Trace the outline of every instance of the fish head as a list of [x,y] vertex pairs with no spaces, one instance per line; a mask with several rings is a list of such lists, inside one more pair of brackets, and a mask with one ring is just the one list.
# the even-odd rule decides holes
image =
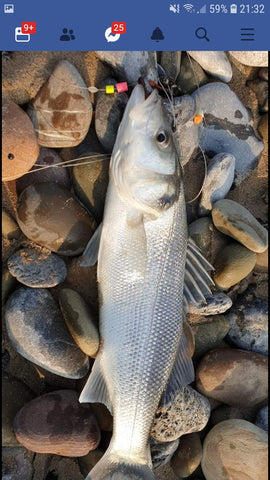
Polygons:
[[146,100],[142,85],[137,85],[134,89],[127,105],[118,133],[111,160],[111,171],[115,184],[122,199],[130,203],[141,211],[159,216],[164,211],[171,207],[179,197],[180,183],[180,165],[170,123],[157,90],[153,90]]

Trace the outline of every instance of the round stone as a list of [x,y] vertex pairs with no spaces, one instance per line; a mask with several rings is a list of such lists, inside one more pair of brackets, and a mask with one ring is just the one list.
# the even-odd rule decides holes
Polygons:
[[179,89],[183,94],[191,93],[200,86],[204,85],[208,82],[208,78],[206,74],[199,64],[188,55],[184,52],[182,52],[181,65],[180,72],[177,77],[175,82]]
[[93,316],[85,300],[75,291],[69,288],[65,288],[60,291],[59,298],[60,307],[67,326],[74,340],[81,350],[87,355],[94,358],[97,354],[99,347],[99,334],[94,322]]
[[180,444],[171,461],[171,465],[176,475],[181,478],[185,478],[192,474],[196,470],[199,465],[201,461],[202,455],[202,447],[200,439],[198,433],[191,433],[191,434],[183,436],[180,441]]
[[236,420],[227,420],[220,423],[210,430],[203,443],[202,469],[205,476],[206,480],[267,480],[268,476],[267,472],[268,458],[268,436],[265,432],[248,421],[234,419]]
[[94,450],[98,445],[100,440],[100,431],[96,420],[91,410],[90,404],[80,404],[78,400],[79,396],[77,392],[70,390],[58,390],[38,397],[26,404],[17,414],[14,421],[14,430],[17,440],[29,450],[39,453],[46,453],[65,456],[76,457],[86,455],[90,450]]
[[84,249],[93,234],[96,227],[96,222],[77,201],[73,194],[66,189],[54,183],[42,183],[27,187],[21,194],[18,200],[17,207],[17,218],[20,228],[27,237],[34,242],[62,255],[71,256],[79,255]]
[[83,158],[78,157],[78,164],[73,169],[73,184],[76,195],[87,209],[92,213],[94,217],[98,222],[102,222],[106,194],[109,178],[109,158],[103,157],[105,156],[99,153],[92,152],[90,153],[86,153],[81,156]]
[[221,289],[227,289],[241,281],[244,278],[252,271],[256,263],[256,253],[237,243],[231,243],[221,251],[214,264],[215,270],[213,276],[216,286]]
[[195,60],[196,60],[205,71],[215,77],[216,77],[225,82],[229,82],[232,77],[232,70],[231,65],[229,61],[225,52],[221,51],[188,51],[187,53]]
[[36,162],[32,168],[30,173],[24,175],[16,181],[16,185],[17,195],[20,195],[22,191],[30,185],[34,185],[38,183],[49,182],[57,183],[57,184],[69,189],[71,185],[68,169],[64,165],[62,158],[53,149],[49,148],[42,147]]
[[11,100],[3,97],[2,104],[2,181],[9,181],[20,177],[29,171],[38,158],[39,152],[39,147],[33,124],[24,110],[17,105]]
[[251,301],[246,300],[245,298],[240,298],[233,306],[231,310],[227,314],[230,326],[228,333],[228,339],[239,348],[255,352],[266,355],[268,355],[268,301],[258,298],[256,298]]
[[259,67],[267,67],[268,65],[268,52],[266,51],[231,51],[229,52],[232,57],[236,58],[236,60],[245,65]]
[[155,469],[159,467],[168,463],[171,459],[177,448],[179,444],[179,439],[177,439],[171,442],[162,442],[164,443],[159,442],[152,438],[150,438],[150,446],[152,461],[153,469]]
[[234,201],[229,199],[224,199],[216,202],[213,206],[212,213],[212,217],[214,224],[218,230],[236,240],[252,251],[260,253],[266,250],[268,245],[268,232],[245,207]]
[[8,375],[4,374],[2,378],[2,446],[7,447],[11,447],[18,446],[18,442],[14,434],[13,427],[13,422],[16,414],[24,405],[26,403],[34,397],[34,395],[28,387],[20,381]]
[[54,287],[65,280],[67,273],[67,269],[64,261],[56,255],[44,250],[32,249],[22,249],[14,254],[8,259],[7,264],[10,273],[21,283],[30,287],[39,288],[43,288]]
[[14,292],[9,298],[6,306],[5,317],[8,335],[11,342],[16,351],[21,354],[25,358],[51,372],[64,377],[77,379],[83,377],[87,374],[89,367],[89,360],[87,356],[83,354],[74,342],[68,330],[62,317],[61,312],[49,291],[45,289],[22,287]]
[[192,330],[195,337],[195,349],[194,358],[198,358],[208,351],[216,347],[225,337],[229,330],[229,321],[225,316],[217,315],[212,318],[207,317],[207,321],[200,323],[192,324]]
[[91,122],[92,114],[92,105],[90,99],[90,95],[84,82],[76,67],[66,60],[61,60],[57,65],[49,79],[43,87],[39,91],[29,108],[28,113],[33,122],[36,131],[38,135],[38,141],[41,146],[55,148],[76,146],[82,142],[88,131]]
[[2,211],[2,236],[7,239],[10,240],[19,238],[21,232],[16,222],[3,210]]
[[181,436],[186,434],[202,430],[208,422],[210,414],[210,405],[207,399],[189,386],[179,389],[173,396],[171,400],[167,405],[158,407],[155,417],[151,432],[152,437],[156,440],[163,442],[171,441],[175,440]]
[[199,213],[201,216],[206,215],[212,210],[213,203],[225,197],[231,188],[234,179],[235,161],[234,156],[226,153],[219,153],[210,160],[207,167],[207,173],[203,184],[203,188],[200,200],[199,209]]
[[206,396],[222,402],[230,406],[243,407],[249,407],[254,406],[265,400],[268,394],[267,375],[268,361],[267,357],[256,353],[230,348],[220,348],[208,352],[201,360],[197,367],[196,374],[196,387],[199,392]]

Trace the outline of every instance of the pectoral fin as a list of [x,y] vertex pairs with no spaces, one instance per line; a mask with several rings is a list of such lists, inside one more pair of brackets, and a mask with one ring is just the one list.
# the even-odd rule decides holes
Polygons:
[[213,270],[212,266],[203,256],[200,250],[192,239],[189,237],[188,242],[186,256],[186,267],[184,281],[184,307],[187,311],[189,304],[197,305],[203,302],[206,303],[205,296],[209,296],[212,292],[210,288],[214,283],[207,270]]
[[93,266],[97,263],[100,240],[102,228],[102,222],[95,231],[93,235],[89,241],[79,261],[79,265],[83,267],[88,267]]
[[161,401],[164,406],[168,404],[176,393],[180,389],[194,381],[194,369],[192,360],[190,354],[187,340],[185,335],[183,331],[183,333],[180,342],[175,362],[170,376],[162,397]]
[[109,397],[108,392],[103,374],[101,368],[100,357],[98,356],[95,361],[91,372],[86,384],[83,389],[79,398],[80,403],[103,403],[107,407],[111,414],[113,414],[112,410],[112,405]]

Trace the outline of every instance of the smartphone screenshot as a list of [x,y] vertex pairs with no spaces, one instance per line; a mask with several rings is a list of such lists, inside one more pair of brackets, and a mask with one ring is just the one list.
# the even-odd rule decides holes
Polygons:
[[0,5],[2,72],[2,480],[268,480],[268,99],[269,3],[255,0],[197,0],[117,2],[14,1]]

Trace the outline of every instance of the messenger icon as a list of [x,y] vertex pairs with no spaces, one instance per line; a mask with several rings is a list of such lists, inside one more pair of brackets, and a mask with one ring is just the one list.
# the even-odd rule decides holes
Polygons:
[[112,34],[112,30],[111,27],[108,27],[105,32],[105,37],[108,43],[109,42],[114,42],[119,40],[120,36],[120,34]]

